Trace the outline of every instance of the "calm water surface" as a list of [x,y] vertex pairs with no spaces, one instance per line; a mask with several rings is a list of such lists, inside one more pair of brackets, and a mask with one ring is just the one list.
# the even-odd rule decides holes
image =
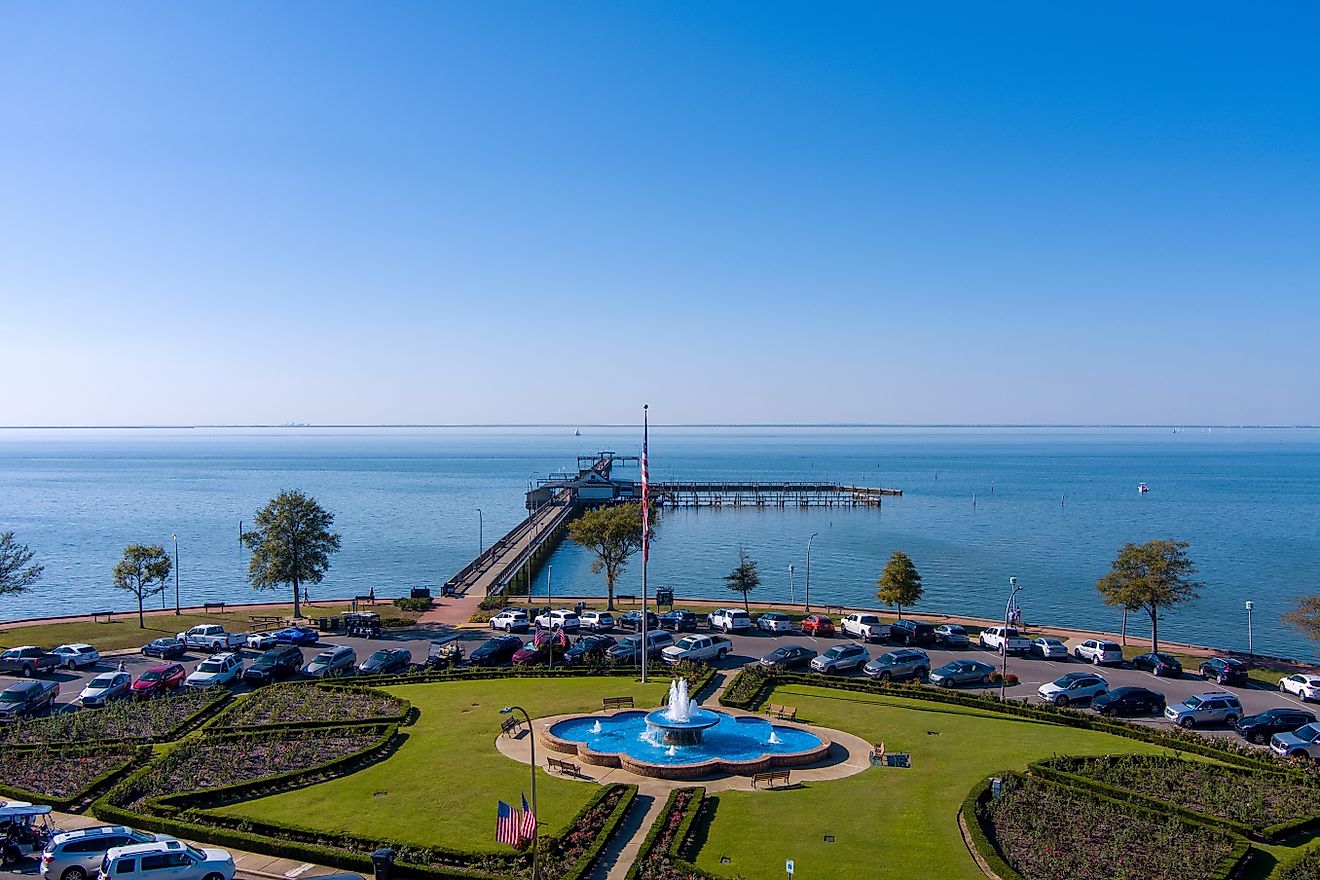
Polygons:
[[[1316,651],[1277,620],[1295,596],[1320,591],[1320,431],[1299,429],[1011,429],[655,428],[651,443],[653,478],[832,479],[903,488],[905,495],[875,509],[734,509],[667,512],[657,530],[650,568],[652,586],[672,586],[681,596],[719,596],[741,545],[761,564],[761,599],[802,601],[808,536],[812,534],[811,591],[815,603],[872,599],[875,579],[892,549],[902,549],[914,559],[926,583],[926,610],[992,616],[1002,614],[1009,575],[1025,586],[1019,601],[1027,620],[1118,628],[1119,614],[1100,603],[1093,588],[1122,542],[1162,537],[1189,539],[1206,587],[1198,604],[1169,614],[1161,629],[1170,638],[1247,647],[1246,598],[1255,601],[1254,648],[1267,653],[1312,656]],[[43,583],[26,596],[0,599],[0,619],[128,606],[130,599],[110,586],[111,567],[129,542],[179,543],[184,602],[283,598],[283,594],[255,594],[244,582],[247,557],[237,542],[238,526],[280,489],[302,487],[336,514],[344,546],[318,595],[398,594],[415,585],[438,585],[460,568],[478,550],[478,508],[486,544],[519,521],[528,478],[572,466],[576,456],[604,449],[636,455],[641,441],[636,431],[585,428],[579,438],[569,429],[274,429],[0,430],[0,530],[14,529],[47,567]],[[538,575],[538,590],[583,594],[604,592],[585,555],[566,543]],[[635,563],[625,575],[620,592],[638,592],[641,572]],[[1135,489],[1144,480],[1152,490],[1142,497]]]

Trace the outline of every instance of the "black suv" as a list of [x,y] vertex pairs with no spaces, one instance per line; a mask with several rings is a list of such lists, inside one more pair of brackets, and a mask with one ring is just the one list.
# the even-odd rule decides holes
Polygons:
[[693,611],[675,609],[659,616],[658,623],[660,628],[673,632],[687,632],[696,631],[698,627],[698,617]]
[[514,653],[521,649],[524,643],[518,636],[504,635],[490,638],[480,646],[471,652],[469,659],[470,664],[474,666],[494,666],[501,665],[511,660]]
[[1273,735],[1279,733],[1290,733],[1305,725],[1316,722],[1316,716],[1308,711],[1290,708],[1274,708],[1258,714],[1243,717],[1234,725],[1234,729],[1249,742],[1257,744],[1267,744]]
[[12,720],[17,718],[32,717],[53,706],[60,689],[59,683],[55,681],[43,681],[33,680],[13,684],[0,693],[0,720]]
[[249,666],[244,669],[241,680],[254,684],[267,684],[278,678],[286,678],[296,674],[304,664],[303,654],[296,645],[279,645],[264,652]]
[[[624,614],[617,619],[617,625],[622,629],[634,631],[640,631],[642,619],[642,611],[633,610]],[[653,612],[647,611],[647,629],[650,630],[659,628],[657,615]]]
[[571,647],[564,653],[563,658],[564,662],[569,665],[597,660],[605,661],[608,650],[617,644],[616,640],[611,636],[600,634],[584,635]]
[[1199,669],[1201,676],[1208,681],[1213,680],[1222,685],[1234,684],[1241,685],[1246,684],[1249,679],[1247,665],[1239,660],[1231,658],[1212,658],[1201,663]]
[[890,626],[890,639],[895,642],[906,646],[929,645],[935,641],[935,630],[931,624],[916,620],[905,619],[897,621]]

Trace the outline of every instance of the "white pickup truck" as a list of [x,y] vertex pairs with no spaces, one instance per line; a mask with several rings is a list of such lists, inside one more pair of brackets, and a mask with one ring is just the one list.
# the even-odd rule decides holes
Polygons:
[[238,650],[245,646],[248,635],[228,633],[221,625],[215,624],[194,626],[186,632],[177,634],[177,639],[188,648],[206,650],[216,653],[229,650]]
[[983,629],[978,638],[979,645],[983,649],[1010,654],[1026,654],[1030,649],[1031,643],[1014,628],[996,626]]
[[732,644],[729,639],[716,635],[689,635],[662,650],[662,659],[668,664],[675,665],[685,660],[708,662],[724,659],[732,649]]
[[878,642],[890,638],[890,626],[881,622],[877,615],[868,613],[853,613],[842,618],[840,629],[845,636],[850,636],[861,640]]

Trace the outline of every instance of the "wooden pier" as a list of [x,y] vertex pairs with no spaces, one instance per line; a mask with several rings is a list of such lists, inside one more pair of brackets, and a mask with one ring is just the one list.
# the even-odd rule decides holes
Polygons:
[[[676,482],[657,482],[650,487],[651,496],[659,507],[679,508],[720,507],[772,507],[785,508],[881,506],[885,496],[902,496],[902,490],[873,487],[862,487],[836,483],[793,482]],[[640,497],[640,483],[635,483],[633,492]]]

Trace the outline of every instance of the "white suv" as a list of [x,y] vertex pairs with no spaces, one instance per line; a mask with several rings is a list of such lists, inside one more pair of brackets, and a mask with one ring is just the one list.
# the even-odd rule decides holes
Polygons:
[[217,849],[199,849],[177,840],[170,839],[109,849],[101,862],[100,880],[153,880],[157,878],[173,880],[233,880],[236,866],[230,853]]
[[890,627],[882,623],[878,615],[866,613],[853,613],[841,618],[840,629],[843,634],[866,641],[882,641],[888,638],[890,634]]
[[1094,639],[1088,639],[1074,647],[1073,654],[1079,660],[1085,660],[1097,665],[1115,665],[1122,664],[1124,659],[1121,647],[1116,643],[1111,641]]
[[1062,707],[1073,703],[1086,702],[1108,691],[1108,682],[1096,673],[1082,672],[1070,672],[1051,682],[1045,683],[1038,688],[1038,695],[1044,701]]
[[51,652],[60,657],[60,664],[70,670],[75,670],[83,667],[96,665],[101,659],[99,651],[91,645],[82,643],[60,645]]
[[226,684],[234,681],[242,674],[243,662],[236,653],[222,653],[211,656],[198,665],[195,671],[187,676],[185,683],[187,687],[204,688]]
[[535,619],[537,626],[546,629],[562,629],[567,632],[576,631],[581,628],[581,622],[577,613],[569,609],[558,609],[545,614],[538,615]]
[[489,621],[489,625],[492,629],[503,630],[507,632],[525,632],[531,627],[525,611],[514,609],[505,609],[493,616]]
[[743,630],[751,629],[753,624],[749,615],[744,610],[732,609],[717,609],[708,616],[709,625],[715,629],[721,629],[726,633]]
[[608,632],[614,628],[615,622],[612,614],[607,611],[585,611],[580,616],[580,624],[582,628],[595,632]]

